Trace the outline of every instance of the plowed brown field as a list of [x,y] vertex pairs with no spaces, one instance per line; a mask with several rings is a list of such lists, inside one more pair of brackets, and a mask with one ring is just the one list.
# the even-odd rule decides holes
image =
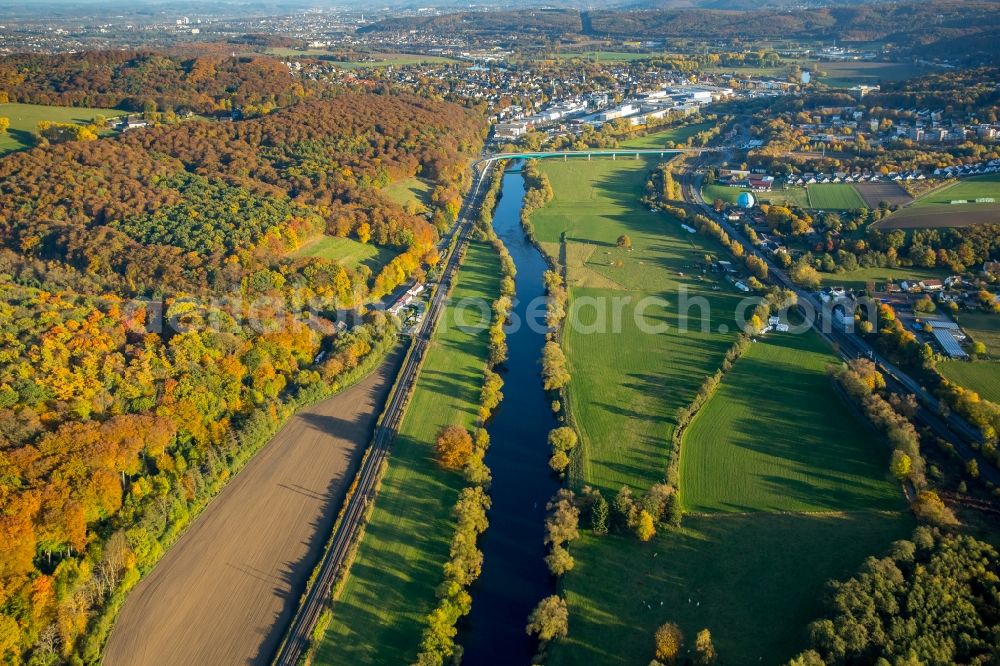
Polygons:
[[401,357],[396,352],[379,369],[356,385],[299,413],[268,443],[203,512],[144,580],[129,594],[109,639],[103,663],[107,666],[188,666],[263,665],[269,662],[296,607],[308,577],[320,553],[373,429]]

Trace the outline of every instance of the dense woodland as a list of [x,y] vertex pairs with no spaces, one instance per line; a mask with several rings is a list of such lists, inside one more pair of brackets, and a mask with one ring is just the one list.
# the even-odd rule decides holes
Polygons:
[[207,55],[188,57],[150,52],[107,51],[89,51],[70,54],[13,54],[0,59],[0,101],[126,109],[134,111],[154,110],[205,114],[239,108],[253,107],[259,110],[289,105],[306,97],[303,86],[284,64],[272,57]]
[[911,540],[896,542],[888,555],[880,559],[868,558],[855,578],[830,584],[828,604],[829,617],[810,624],[812,649],[793,660],[789,666],[817,666],[823,664],[994,664],[1000,657],[1000,558],[992,546],[969,536],[938,532],[930,527],[917,528]]
[[[371,367],[395,341],[395,324],[377,311],[340,333],[333,323],[334,313],[384,295],[409,275],[435,264],[438,230],[454,221],[466,181],[466,159],[482,145],[483,121],[457,106],[412,97],[344,94],[331,100],[300,103],[258,119],[222,123],[197,121],[136,131],[113,138],[38,147],[0,159],[0,491],[0,661],[95,663],[117,605],[201,506],[265,442],[296,407],[317,399]],[[293,258],[288,251],[323,232],[392,248],[398,255],[379,274],[326,258]],[[378,186],[419,173],[435,182],[432,219],[412,214],[380,195]]]
[[[340,237],[352,234],[380,245],[395,247],[419,261],[432,249],[437,232],[427,220],[385,200],[374,188],[418,173],[437,182],[438,224],[443,228],[455,219],[466,174],[461,156],[474,150],[483,134],[480,122],[459,107],[410,97],[342,95],[332,100],[303,103],[259,119],[232,123],[190,122],[122,135],[112,140],[68,143],[14,154],[0,162],[0,242],[23,257],[63,261],[126,294],[153,294],[163,289],[214,290],[232,288],[252,268],[263,268],[320,230]],[[395,273],[376,280],[376,296],[387,292],[400,281]]]

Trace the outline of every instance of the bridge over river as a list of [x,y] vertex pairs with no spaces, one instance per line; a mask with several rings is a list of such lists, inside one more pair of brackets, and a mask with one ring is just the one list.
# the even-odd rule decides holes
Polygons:
[[580,157],[585,157],[589,160],[594,157],[629,158],[637,159],[641,156],[658,156],[663,157],[681,154],[699,154],[705,152],[714,152],[724,149],[719,147],[709,148],[641,149],[632,148],[596,149],[551,151],[537,151],[498,153],[489,154],[479,162],[484,163],[505,160],[530,159],[542,159]]

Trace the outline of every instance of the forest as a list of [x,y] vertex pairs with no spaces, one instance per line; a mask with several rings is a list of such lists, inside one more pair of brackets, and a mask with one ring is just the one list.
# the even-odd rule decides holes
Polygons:
[[882,558],[869,557],[855,578],[830,583],[827,604],[830,617],[814,621],[808,628],[813,648],[791,661],[789,666],[817,666],[823,664],[887,664],[891,663],[954,664],[992,663],[999,657],[997,643],[1000,582],[997,552],[992,546],[967,535],[953,534],[924,526],[917,528],[911,540],[896,542],[888,555]]
[[[317,400],[370,370],[396,340],[396,323],[376,310],[362,315],[350,329],[336,326],[337,310],[362,307],[436,262],[438,231],[454,221],[466,183],[465,163],[482,146],[483,120],[458,106],[409,96],[344,94],[329,100],[302,102],[259,118],[235,122],[194,121],[126,133],[118,137],[38,147],[0,159],[0,481],[0,661],[94,663],[124,595],[154,563],[198,511],[299,406]],[[379,274],[320,257],[293,258],[289,251],[323,232],[389,247],[397,254]],[[435,182],[432,214],[416,216],[379,194],[379,186],[418,174]]]
[[132,111],[152,110],[206,114],[251,106],[263,109],[286,106],[306,97],[306,90],[286,66],[276,59],[262,56],[228,56],[209,54],[193,57],[151,52],[112,51],[108,50],[66,54],[13,54],[0,59],[0,101],[11,102],[126,109]]
[[[239,122],[189,122],[128,133],[110,140],[60,144],[11,155],[0,162],[0,242],[23,257],[63,261],[123,295],[156,294],[164,285],[194,291],[219,290],[240,281],[246,272],[266,266],[321,230],[336,236],[358,235],[421,259],[433,248],[437,231],[424,217],[413,215],[378,194],[376,187],[417,174],[437,182],[438,226],[454,221],[466,177],[462,156],[475,150],[482,138],[482,121],[460,107],[411,97],[344,94],[328,101],[308,101],[258,119]],[[395,283],[379,283],[386,293]]]

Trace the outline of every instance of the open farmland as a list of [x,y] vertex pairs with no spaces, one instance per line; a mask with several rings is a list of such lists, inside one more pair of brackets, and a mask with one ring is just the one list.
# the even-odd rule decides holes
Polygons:
[[866,512],[855,514],[721,514],[688,516],[680,530],[662,530],[650,543],[640,544],[632,535],[595,537],[588,531],[571,549],[577,564],[566,578],[563,589],[570,608],[570,634],[554,646],[548,666],[575,666],[581,664],[647,664],[653,657],[653,633],[663,622],[676,621],[690,641],[699,629],[709,628],[722,664],[736,666],[783,663],[807,645],[806,624],[823,612],[822,598],[827,579],[850,576],[867,556],[881,554],[895,540],[908,537],[914,523],[897,513]]
[[342,501],[370,437],[401,357],[396,353],[375,372],[339,394],[322,401],[294,416],[205,509],[142,582],[129,594],[107,644],[103,661],[107,666],[142,665],[157,666],[235,663],[261,666],[269,664],[328,536]]
[[1000,224],[1000,204],[966,204],[958,205],[916,207],[912,205],[902,209],[878,221],[870,226],[879,230],[937,228],[960,228],[982,224]]
[[[553,257],[565,255],[572,306],[571,317],[580,325],[569,325],[565,341],[573,382],[569,395],[571,408],[580,427],[582,440],[582,481],[614,492],[625,482],[643,489],[663,478],[675,412],[692,398],[704,376],[720,363],[734,336],[733,312],[738,299],[728,284],[713,292],[714,278],[702,277],[697,266],[706,252],[719,252],[719,247],[682,230],[676,220],[644,209],[638,202],[649,170],[657,163],[653,160],[541,162],[554,187],[555,199],[531,216],[538,238]],[[708,332],[701,332],[701,309],[691,309],[690,333],[680,332],[682,317],[678,295],[682,288],[709,301]],[[597,308],[611,308],[615,298],[623,299],[620,329],[609,324],[604,331],[592,330]],[[616,247],[617,237],[628,233],[634,246],[632,252]],[[667,323],[667,331],[654,334],[641,327]],[[640,305],[647,296],[664,299],[644,307]],[[565,249],[559,243],[565,233]],[[717,333],[725,325],[727,333]]]
[[889,456],[871,428],[853,417],[847,404],[839,397],[826,373],[826,366],[837,361],[826,344],[811,330],[803,334],[772,333],[757,340],[728,373],[713,398],[705,405],[687,429],[681,451],[681,497],[687,512],[743,511],[783,511],[806,512],[904,508],[898,488],[885,480]]
[[624,63],[656,57],[662,54],[650,52],[633,52],[599,51],[592,50],[590,51],[562,51],[554,53],[552,57],[559,60],[579,59],[584,60],[603,63]]
[[715,125],[710,122],[704,122],[675,128],[667,128],[654,130],[643,136],[633,138],[620,142],[619,146],[623,148],[652,149],[665,147],[668,142],[683,144],[691,137],[700,132],[706,131]]
[[820,210],[851,210],[865,207],[865,203],[852,184],[844,183],[831,183],[827,184],[815,184],[807,186],[809,208]]
[[993,198],[1000,203],[1000,173],[962,179],[948,186],[941,189],[934,190],[914,201],[910,207],[916,209],[944,205],[950,208],[956,204],[951,204],[952,201],[973,201],[978,198]]
[[[652,541],[643,545],[633,535],[596,538],[589,533],[570,546],[577,567],[563,577],[561,587],[570,608],[570,635],[553,646],[549,664],[646,664],[653,656],[653,631],[665,621],[678,621],[688,636],[708,626],[726,664],[780,663],[805,645],[807,620],[820,612],[825,580],[850,573],[867,555],[876,554],[911,530],[898,489],[886,479],[886,452],[846,406],[837,399],[823,369],[834,357],[814,336],[761,343],[736,364],[747,363],[734,389],[742,397],[735,406],[714,406],[729,428],[688,434],[692,456],[682,460],[681,488],[690,481],[692,494],[681,498],[707,512],[689,515],[679,531],[661,526]],[[570,367],[569,408],[581,435],[580,459],[569,480],[577,489],[585,483],[600,489],[609,500],[624,483],[639,493],[664,478],[677,409],[689,404],[705,376],[715,371],[733,340],[735,294],[696,267],[703,254],[722,252],[702,236],[688,234],[666,215],[646,211],[639,202],[646,174],[655,161],[542,162],[553,186],[554,199],[530,217],[544,249],[567,264],[571,313],[564,341]],[[666,301],[644,310],[639,321],[671,324],[667,332],[645,333],[634,321],[634,300],[623,306],[620,333],[587,330],[602,299],[659,295]],[[708,330],[680,333],[681,288],[709,303]],[[632,252],[616,247],[615,238],[626,232],[634,244]],[[819,390],[824,399],[803,401],[796,391]],[[710,413],[698,424],[710,429],[713,419]],[[722,460],[735,454],[736,464]]]
[[966,361],[950,360],[939,363],[937,367],[941,374],[954,383],[978,393],[983,399],[1000,404],[1000,361]]
[[[932,191],[880,221],[871,226],[881,229],[949,228],[958,228],[980,224],[1000,223],[1000,174],[989,174],[960,180],[944,188]],[[994,202],[984,203],[973,203],[976,198],[993,198]],[[952,200],[966,202],[953,204]]]
[[986,345],[989,356],[1000,358],[1000,314],[980,312],[963,312],[957,316],[958,322],[968,335],[976,342],[982,342]]
[[11,121],[8,131],[0,136],[0,155],[33,146],[33,136],[37,131],[37,124],[42,121],[47,121],[85,125],[89,124],[99,115],[108,118],[116,117],[125,114],[122,110],[80,107],[68,107],[14,103],[0,104],[0,117],[6,117]]
[[402,66],[424,64],[452,64],[460,61],[454,59],[438,56],[419,54],[387,53],[368,54],[370,59],[359,61],[333,61],[334,64],[346,69],[355,69],[378,68],[393,66]]
[[917,77],[928,69],[912,63],[898,62],[845,61],[823,61],[814,63],[823,74],[817,79],[828,86],[845,88],[860,85],[875,85],[881,82],[896,81]]
[[[435,604],[435,590],[442,580],[442,566],[447,559],[454,526],[451,510],[465,481],[460,473],[442,469],[434,458],[434,441],[441,427],[453,424],[471,428],[475,423],[488,343],[486,330],[461,330],[456,324],[454,304],[465,298],[494,299],[499,291],[499,259],[491,245],[471,242],[449,303],[426,357],[397,436],[364,538],[342,594],[333,607],[333,620],[321,644],[314,664],[408,664],[415,659],[426,617]],[[464,323],[473,328],[479,323],[475,308],[465,310]]]
[[419,64],[452,63],[458,62],[457,60],[440,56],[420,54],[390,53],[371,53],[359,54],[365,60],[331,60],[336,55],[327,49],[297,49],[276,47],[278,48],[268,48],[265,52],[269,55],[285,58],[320,58],[327,59],[333,64],[346,69],[380,68],[390,66],[402,66]]
[[[732,336],[715,333],[679,332],[675,298],[669,298],[670,307],[647,307],[639,319],[648,326],[663,321],[671,326],[670,332],[655,336],[640,329],[636,322],[636,308],[627,306],[623,310],[621,333],[591,334],[583,327],[568,329],[566,343],[574,385],[570,393],[571,406],[586,445],[582,452],[583,480],[613,494],[624,483],[643,490],[663,479],[670,447],[670,435],[676,424],[674,414],[697,390],[705,374],[722,359]],[[735,298],[713,294],[712,309],[719,312],[712,322],[731,321]],[[609,290],[576,288],[571,291],[571,301],[578,303],[613,297]],[[591,314],[580,305],[574,311],[585,325],[591,320]]]
[[783,65],[775,67],[753,66],[720,65],[718,66],[701,66],[698,71],[711,75],[716,75],[733,74],[744,77],[778,77],[785,78],[791,71],[791,67]]
[[882,201],[890,205],[902,206],[912,201],[912,197],[896,182],[889,181],[887,182],[861,183],[854,184],[855,189],[863,199],[868,208],[877,209]]

